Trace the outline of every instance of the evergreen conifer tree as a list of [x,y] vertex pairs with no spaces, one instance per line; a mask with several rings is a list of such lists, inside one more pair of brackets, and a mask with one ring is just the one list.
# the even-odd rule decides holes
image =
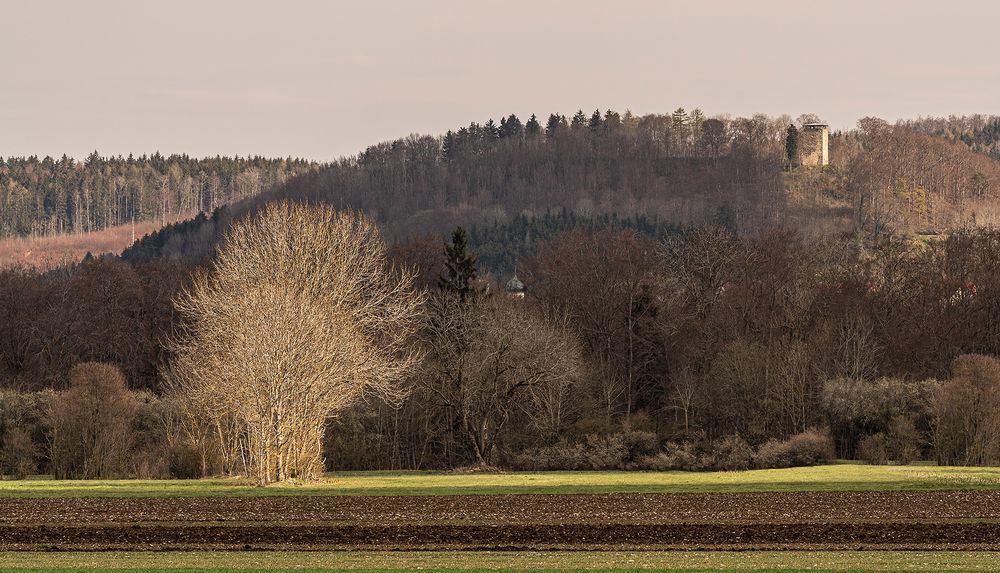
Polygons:
[[525,134],[528,136],[536,136],[540,134],[542,130],[541,126],[535,114],[532,114],[528,121],[526,122],[525,127]]
[[785,142],[785,146],[787,161],[789,168],[794,167],[798,162],[798,131],[794,124],[790,124],[788,128]]
[[590,118],[589,122],[589,126],[591,130],[596,130],[601,127],[603,122],[601,113],[599,109],[598,109],[593,112]]
[[457,293],[461,301],[465,302],[473,290],[471,283],[476,278],[476,257],[467,252],[467,235],[465,229],[459,225],[453,233],[451,244],[445,244],[445,274],[439,278],[439,289]]

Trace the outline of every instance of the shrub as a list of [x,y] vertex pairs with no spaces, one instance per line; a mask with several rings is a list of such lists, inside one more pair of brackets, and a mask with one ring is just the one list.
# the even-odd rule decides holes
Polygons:
[[754,452],[740,436],[733,435],[711,442],[694,443],[696,442],[669,443],[663,452],[642,457],[628,469],[645,469],[659,471],[677,470],[690,471],[732,471],[749,469]]
[[872,465],[885,465],[888,461],[888,439],[884,433],[878,433],[866,436],[860,440],[858,447],[858,458]]
[[749,445],[738,435],[731,435],[716,441],[713,445],[713,452],[714,456],[712,469],[723,471],[736,471],[748,469],[751,465],[753,458],[753,451]]
[[529,449],[513,458],[510,465],[516,469],[531,470],[567,470],[588,469],[593,470],[626,469],[634,467],[639,460],[649,456],[657,451],[658,439],[654,433],[641,431],[623,431],[604,436],[590,434],[583,443],[573,443],[562,441],[553,445]]
[[694,443],[690,442],[678,443],[669,443],[663,452],[641,458],[629,469],[641,469],[659,471],[669,471],[673,470],[696,471],[702,469],[701,465],[702,459]]
[[23,479],[37,472],[38,449],[34,443],[30,432],[23,428],[13,428],[8,430],[4,436],[2,451],[2,472],[16,479]]
[[835,457],[834,446],[829,434],[824,430],[811,429],[795,435],[783,441],[772,439],[761,446],[754,457],[754,466],[758,468],[782,468],[815,465],[831,461]]
[[911,418],[904,416],[895,416],[890,424],[889,431],[887,437],[889,454],[899,465],[907,465],[918,459],[920,450],[920,434]]

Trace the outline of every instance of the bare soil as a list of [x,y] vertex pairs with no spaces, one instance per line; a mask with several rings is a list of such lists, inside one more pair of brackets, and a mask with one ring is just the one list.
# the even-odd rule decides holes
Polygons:
[[338,497],[0,499],[0,550],[31,549],[153,550],[166,549],[435,549],[491,550],[564,549],[1000,549],[1000,491],[964,492],[828,492],[714,494],[657,494]]

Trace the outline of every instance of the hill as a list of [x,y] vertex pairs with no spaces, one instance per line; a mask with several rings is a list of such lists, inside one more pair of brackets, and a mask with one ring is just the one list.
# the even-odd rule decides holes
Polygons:
[[[932,231],[940,233],[998,221],[994,203],[1000,188],[1000,163],[960,142],[930,134],[909,124],[892,125],[874,118],[863,119],[856,130],[832,134],[830,166],[786,169],[785,144],[788,117],[710,118],[680,109],[671,114],[638,116],[613,112],[577,113],[571,118],[551,113],[544,126],[533,115],[525,124],[514,115],[453,130],[440,137],[414,136],[374,145],[357,155],[296,176],[271,190],[215,212],[212,216],[167,228],[125,251],[126,260],[139,261],[159,257],[201,257],[209,255],[229,220],[277,198],[322,203],[365,211],[393,241],[426,234],[440,236],[459,225],[484,231],[471,236],[472,244],[508,270],[513,257],[530,253],[532,237],[546,234],[546,228],[633,228],[650,235],[717,222],[741,234],[775,226],[795,228],[814,235],[854,235],[864,238]],[[488,236],[507,238],[504,246]]]

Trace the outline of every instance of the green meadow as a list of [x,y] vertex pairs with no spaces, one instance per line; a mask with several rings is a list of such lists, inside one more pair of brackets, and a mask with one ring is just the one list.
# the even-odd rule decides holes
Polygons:
[[298,485],[286,484],[258,487],[246,480],[235,479],[163,480],[56,480],[42,478],[0,481],[0,497],[48,498],[55,497],[166,497],[319,495],[443,495],[608,493],[619,492],[648,493],[709,492],[841,491],[938,491],[1000,488],[1000,468],[939,467],[935,466],[873,466],[858,464],[836,464],[813,467],[732,472],[559,472],[511,473],[371,472],[329,473],[323,481]]

